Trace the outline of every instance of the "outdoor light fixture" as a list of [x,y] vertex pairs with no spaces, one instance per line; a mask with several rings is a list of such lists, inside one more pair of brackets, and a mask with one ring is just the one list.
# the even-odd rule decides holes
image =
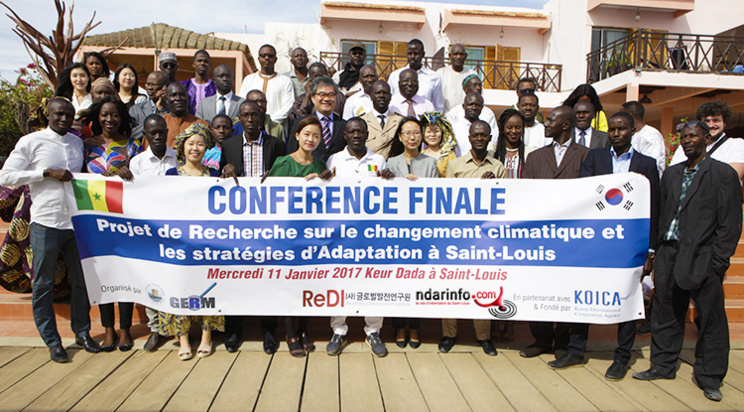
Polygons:
[[378,27],[378,31],[379,33],[383,33],[383,26],[381,22],[380,23]]
[[641,20],[640,10],[638,7],[637,12],[637,14],[635,16],[635,21],[638,22]]
[[645,104],[651,104],[652,102],[652,100],[647,96],[649,95],[645,94],[644,95],[639,101],[640,103]]
[[503,27],[502,27],[500,32],[499,35],[500,38],[504,38],[505,33],[504,32]]

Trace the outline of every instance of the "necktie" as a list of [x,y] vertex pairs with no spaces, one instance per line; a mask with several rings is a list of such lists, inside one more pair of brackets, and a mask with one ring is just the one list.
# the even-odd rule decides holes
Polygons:
[[586,132],[584,131],[583,130],[580,134],[579,144],[583,146],[586,146]]
[[384,128],[385,124],[385,115],[382,114],[377,116],[379,119],[380,117],[380,124],[381,128]]
[[322,135],[324,143],[326,150],[328,150],[330,146],[331,139],[330,122],[331,120],[326,116],[325,116],[321,119],[322,121]]
[[408,103],[409,107],[408,106],[408,111],[407,115],[410,117],[416,117],[416,113],[413,107],[414,102],[410,99],[406,99],[405,102]]
[[218,115],[222,115],[226,114],[226,109],[225,104],[226,100],[225,96],[220,96],[219,99],[217,107],[218,107],[217,113]]

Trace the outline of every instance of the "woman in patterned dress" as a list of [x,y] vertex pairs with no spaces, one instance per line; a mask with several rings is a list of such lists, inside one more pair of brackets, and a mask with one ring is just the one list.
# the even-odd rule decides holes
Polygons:
[[421,117],[425,148],[422,153],[437,160],[437,167],[440,179],[446,176],[447,165],[449,161],[455,158],[455,152],[456,144],[452,127],[449,121],[439,112],[426,112]]
[[[89,125],[94,136],[84,141],[86,167],[88,172],[108,176],[115,176],[122,166],[128,166],[130,159],[141,151],[141,142],[131,137],[133,122],[129,115],[125,104],[115,97],[107,96],[94,103],[87,112],[82,121],[85,126]],[[120,332],[121,336],[117,335],[114,327],[115,315],[113,303],[99,305],[102,324],[105,329],[105,337],[100,349],[109,352],[115,350],[117,346],[122,352],[132,349],[133,343],[130,331],[134,304],[130,302],[119,302],[120,322]]]
[[[194,176],[216,177],[220,174],[215,170],[203,165],[202,161],[206,151],[215,145],[214,138],[209,128],[200,123],[194,123],[176,137],[176,150],[178,166],[167,171],[165,175],[178,176]],[[182,360],[192,359],[191,346],[189,340],[189,333],[192,323],[201,321],[202,336],[197,351],[197,357],[208,357],[213,351],[211,336],[212,330],[224,331],[224,316],[196,316],[174,315],[159,311],[160,334],[168,336],[178,336],[180,346],[178,356]]]

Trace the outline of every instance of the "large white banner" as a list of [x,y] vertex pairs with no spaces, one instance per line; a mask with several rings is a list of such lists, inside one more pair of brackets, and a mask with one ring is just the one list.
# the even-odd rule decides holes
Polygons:
[[164,312],[189,315],[328,315],[501,319],[614,323],[644,317],[639,275],[647,253],[649,232],[649,184],[643,176],[631,173],[570,180],[421,179],[417,181],[335,178],[329,182],[296,178],[268,178],[263,184],[256,178],[227,179],[180,177],[139,177],[133,182],[78,173],[67,190],[91,305],[130,300]]

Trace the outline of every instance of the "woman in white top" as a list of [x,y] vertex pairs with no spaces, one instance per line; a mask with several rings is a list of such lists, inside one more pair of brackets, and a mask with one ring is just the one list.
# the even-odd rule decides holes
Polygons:
[[122,102],[124,102],[129,109],[135,104],[143,102],[147,100],[147,96],[143,95],[139,93],[138,76],[135,69],[131,64],[123,63],[117,69],[114,76],[113,84],[117,91]]
[[61,96],[66,98],[71,101],[75,109],[77,115],[82,110],[87,109],[92,103],[90,92],[91,84],[91,80],[89,72],[86,66],[82,63],[73,63],[64,69],[60,74],[57,81],[57,86],[55,92],[55,96]]

